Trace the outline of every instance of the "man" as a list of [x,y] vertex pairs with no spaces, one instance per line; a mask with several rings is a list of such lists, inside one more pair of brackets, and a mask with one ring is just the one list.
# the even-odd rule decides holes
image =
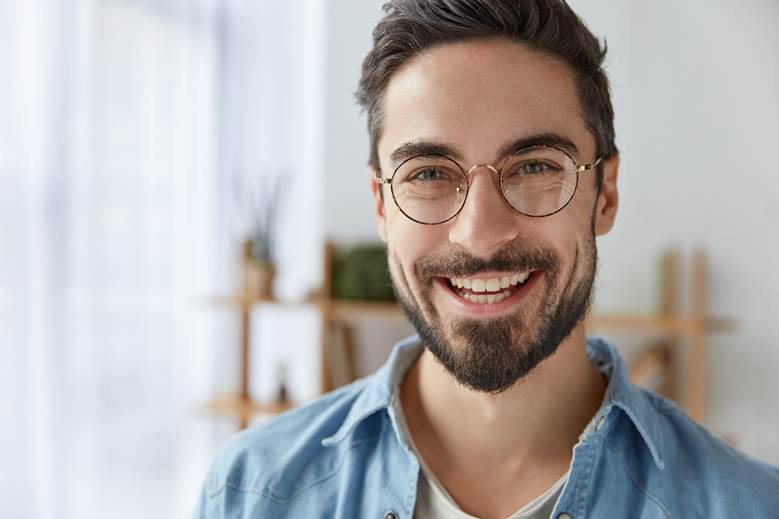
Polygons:
[[201,517],[398,518],[779,517],[779,471],[734,451],[692,422],[673,404],[630,385],[617,351],[603,341],[585,338],[583,319],[589,307],[596,266],[596,237],[611,230],[618,206],[618,160],[608,82],[602,67],[605,50],[564,2],[557,0],[393,0],[374,33],[374,46],[365,60],[357,98],[367,110],[376,214],[398,299],[419,334],[397,345],[386,365],[376,373],[238,437],[221,451],[207,480],[200,506]]

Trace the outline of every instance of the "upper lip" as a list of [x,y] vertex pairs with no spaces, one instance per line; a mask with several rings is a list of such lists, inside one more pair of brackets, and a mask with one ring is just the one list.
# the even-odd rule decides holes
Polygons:
[[451,284],[456,287],[469,289],[474,292],[495,292],[509,287],[518,283],[524,283],[530,275],[532,271],[525,271],[527,272],[509,273],[487,277],[477,277],[473,276],[467,277],[447,277]]

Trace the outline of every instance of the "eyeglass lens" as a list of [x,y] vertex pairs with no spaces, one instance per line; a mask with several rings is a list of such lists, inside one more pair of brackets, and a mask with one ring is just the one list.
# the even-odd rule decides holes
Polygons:
[[[577,166],[568,155],[557,149],[540,146],[526,149],[510,156],[501,167],[500,183],[502,192],[507,202],[518,211],[529,216],[545,216],[557,212],[569,202],[575,191],[577,180]],[[447,221],[456,215],[464,204],[468,188],[468,178],[458,163],[444,156],[431,155],[412,158],[402,163],[394,173],[391,186],[394,199],[400,210],[411,219],[421,223],[433,224]]]

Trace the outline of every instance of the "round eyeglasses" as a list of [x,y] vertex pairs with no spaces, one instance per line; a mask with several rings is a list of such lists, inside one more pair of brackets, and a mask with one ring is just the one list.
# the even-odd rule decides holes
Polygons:
[[499,176],[500,190],[506,202],[517,211],[530,217],[544,217],[557,213],[565,207],[573,197],[578,183],[578,174],[596,167],[602,161],[601,157],[591,164],[578,165],[566,152],[552,146],[531,146],[510,155],[499,169],[489,165],[475,165],[466,172],[455,160],[443,155],[425,155],[412,157],[399,164],[389,179],[377,177],[376,181],[381,184],[389,184],[395,204],[406,217],[420,224],[440,224],[454,218],[461,210],[465,204],[469,187],[469,175],[481,168],[486,168]]

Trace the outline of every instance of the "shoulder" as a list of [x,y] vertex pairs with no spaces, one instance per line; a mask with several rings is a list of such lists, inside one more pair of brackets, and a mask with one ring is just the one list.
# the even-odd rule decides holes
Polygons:
[[[598,338],[588,338],[587,352],[594,364],[609,377],[606,412],[614,417],[605,421],[602,417],[592,434],[592,438],[603,438],[605,448],[602,461],[608,483],[605,487],[613,487],[615,492],[627,492],[624,496],[641,496],[654,503],[664,517],[779,517],[779,469],[756,460],[730,446],[693,421],[677,406],[667,399],[638,387],[630,381],[627,369],[613,346]],[[604,492],[604,496],[615,497],[614,492]]]
[[689,418],[677,405],[658,395],[641,390],[656,412],[656,416],[661,433],[664,464],[665,495],[676,496],[668,499],[683,500],[687,512],[698,507],[690,502],[691,496],[699,496],[700,513],[728,512],[737,516],[748,512],[751,517],[779,515],[779,468],[761,462],[732,447]]
[[[240,433],[225,444],[216,454],[202,491],[195,517],[334,517],[341,506],[375,505],[377,496],[385,497],[387,459],[394,460],[395,466],[404,467],[405,453],[394,437],[388,407],[391,402],[394,381],[403,374],[422,348],[415,336],[396,345],[387,363],[374,374],[325,395],[305,405],[288,412],[260,426]],[[366,487],[372,491],[365,496]]]
[[222,446],[215,456],[203,490],[202,502],[212,499],[224,499],[224,494],[246,494],[281,503],[291,500],[298,493],[332,475],[337,469],[339,458],[338,449],[323,447],[322,441],[335,434],[344,423],[354,404],[369,382],[369,377],[327,394],[305,405],[287,412],[259,426],[239,433]]

